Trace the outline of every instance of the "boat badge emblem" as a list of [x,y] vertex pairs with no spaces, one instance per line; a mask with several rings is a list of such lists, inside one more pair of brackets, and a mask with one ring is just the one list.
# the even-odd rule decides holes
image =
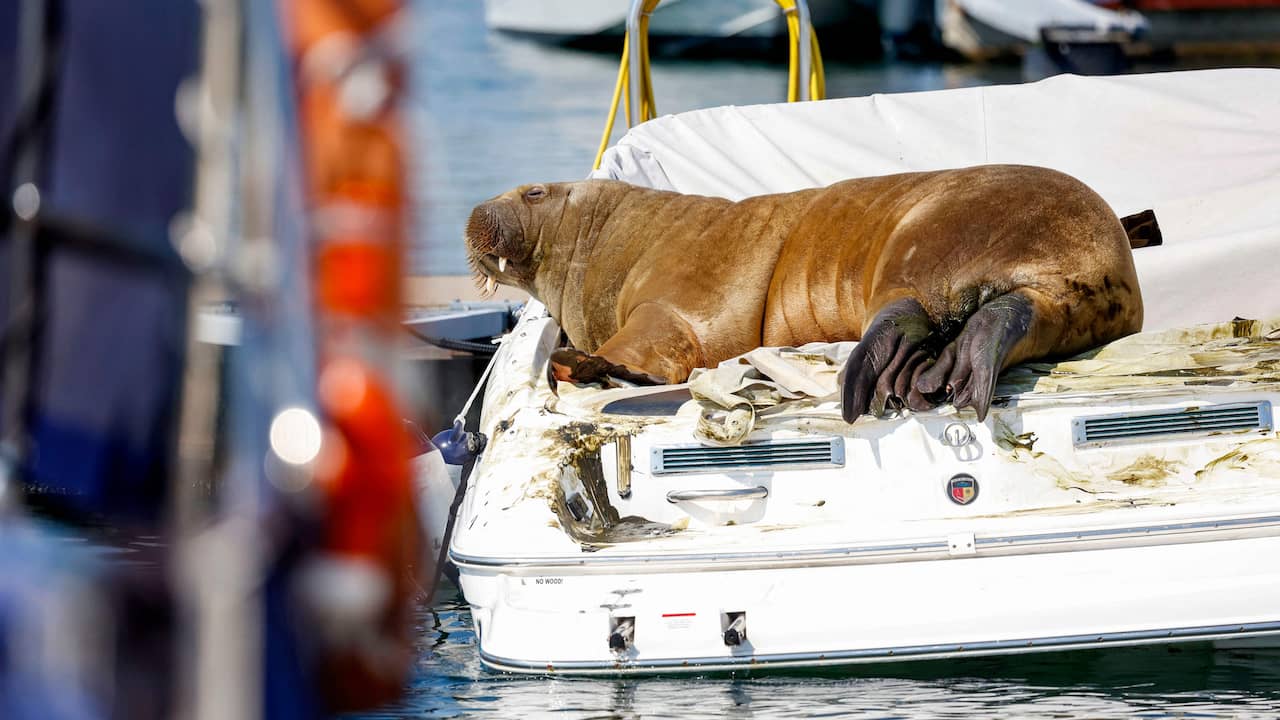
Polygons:
[[968,505],[976,499],[979,489],[977,479],[967,474],[957,474],[948,481],[946,487],[948,496],[951,501],[959,505]]

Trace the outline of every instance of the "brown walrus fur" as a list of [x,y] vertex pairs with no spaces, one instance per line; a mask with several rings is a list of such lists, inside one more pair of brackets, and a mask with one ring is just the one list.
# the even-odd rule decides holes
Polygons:
[[999,371],[1029,359],[1071,355],[1141,329],[1142,304],[1128,239],[1118,217],[1096,193],[1070,176],[1040,167],[991,165],[850,180],[826,187],[732,201],[653,190],[611,180],[523,186],[478,205],[467,224],[466,237],[471,266],[484,280],[520,287],[542,301],[578,350],[564,376],[584,382],[607,374],[634,380],[681,382],[696,367],[707,367],[757,347],[861,339],[844,371],[843,407],[846,420],[894,401],[921,410],[949,400],[986,415]]

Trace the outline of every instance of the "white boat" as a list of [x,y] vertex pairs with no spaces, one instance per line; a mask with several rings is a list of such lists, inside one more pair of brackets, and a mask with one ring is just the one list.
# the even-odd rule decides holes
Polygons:
[[[559,331],[541,306],[532,302],[500,351],[484,399],[482,426],[490,441],[471,477],[450,548],[475,625],[481,661],[491,669],[530,673],[611,674],[803,667],[1179,642],[1280,643],[1280,479],[1276,408],[1280,403],[1280,202],[1279,70],[1219,70],[1105,78],[1060,76],[1040,83],[780,105],[717,108],[661,118],[632,129],[607,155],[598,175],[689,192],[737,197],[827,184],[841,178],[999,162],[1044,164],[1090,183],[1122,215],[1153,207],[1164,232],[1164,245],[1134,251],[1147,311],[1146,330],[1074,361],[1025,365],[1004,374],[987,421],[951,408],[843,424],[836,398],[807,396],[745,411],[748,434],[739,445],[704,442],[727,412],[706,399],[690,400],[690,386],[602,390],[547,387],[545,364]],[[815,382],[829,382],[836,368],[812,353],[795,359]]]
[[979,59],[1025,51],[1027,47],[1042,43],[1045,30],[1057,29],[1068,30],[1076,42],[1121,44],[1129,42],[1147,31],[1148,23],[1143,15],[1133,10],[1104,8],[1088,0],[1023,0],[1019,2],[1005,2],[1001,0],[945,0],[939,12],[940,33],[943,44],[970,58]]
[[[594,41],[606,42],[615,51],[625,31],[625,22],[632,0],[485,0],[485,21],[491,29],[564,44],[590,44]],[[785,17],[775,0],[663,0],[654,12],[649,25],[650,38],[656,43],[734,40],[752,42],[779,40],[785,41],[788,35]],[[855,0],[808,0],[811,22],[818,29],[846,23],[855,18],[874,20],[870,5],[864,7]]]
[[[1239,56],[1253,57],[1275,53],[1280,44],[1280,2],[1273,0],[1132,0],[1123,4],[1081,0],[937,0],[933,10],[942,44],[972,59],[1024,54],[1037,47],[1042,51],[1060,49],[1058,64],[1069,66],[1078,61],[1065,55],[1099,51],[1098,45],[1112,45],[1119,56],[1173,52],[1178,55]],[[898,12],[897,25],[902,26],[924,15]]]

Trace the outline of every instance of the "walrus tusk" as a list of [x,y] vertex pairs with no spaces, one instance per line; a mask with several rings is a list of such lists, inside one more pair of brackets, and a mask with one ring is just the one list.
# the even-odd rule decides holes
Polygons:
[[485,283],[484,287],[486,295],[492,294],[496,291],[497,284],[496,280],[492,277],[487,277]]
[[498,266],[499,272],[505,272],[506,267],[508,261],[506,257],[500,256],[498,260]]

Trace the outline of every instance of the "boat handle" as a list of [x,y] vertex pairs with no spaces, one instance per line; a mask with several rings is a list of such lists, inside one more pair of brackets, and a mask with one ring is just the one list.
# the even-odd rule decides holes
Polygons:
[[768,495],[768,489],[762,486],[747,488],[728,489],[714,490],[688,490],[672,491],[667,493],[667,502],[676,503],[690,501],[719,500],[765,499]]

